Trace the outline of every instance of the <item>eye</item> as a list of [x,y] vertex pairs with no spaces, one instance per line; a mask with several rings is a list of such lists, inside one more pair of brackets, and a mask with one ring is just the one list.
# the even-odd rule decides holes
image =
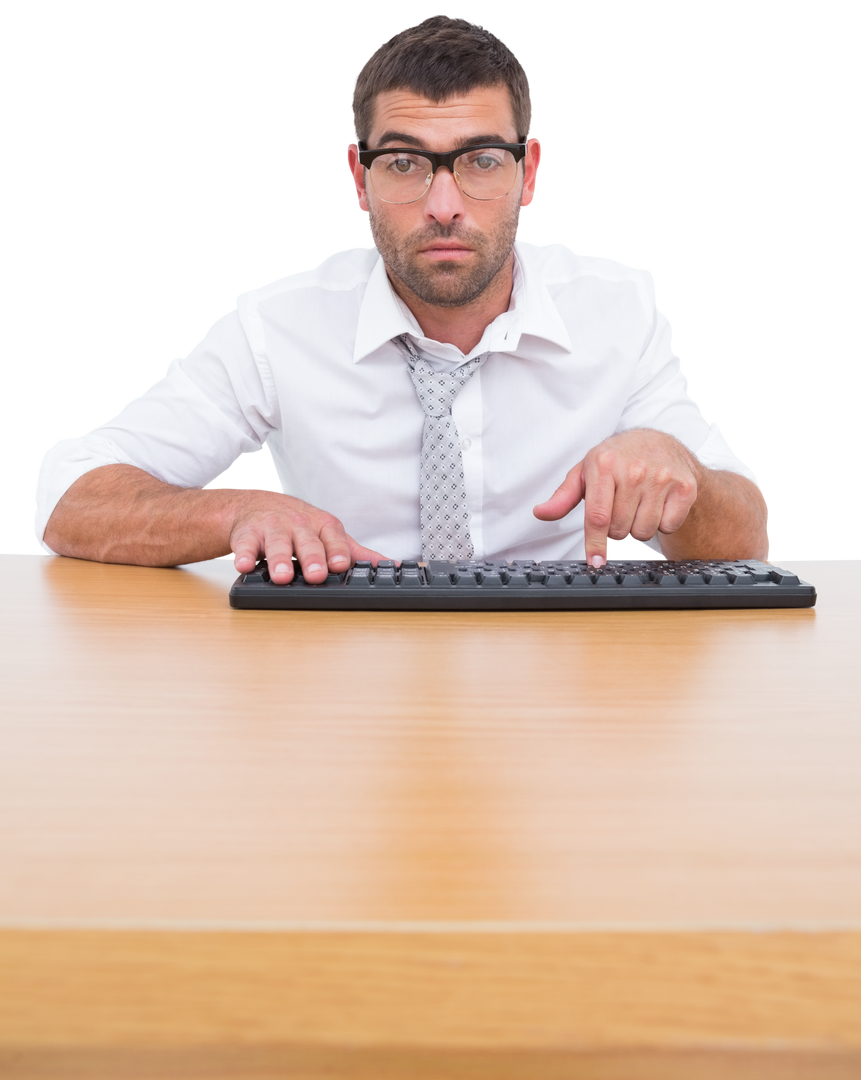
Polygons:
[[489,172],[499,168],[503,164],[501,153],[497,151],[481,150],[475,152],[463,155],[461,160],[466,167],[477,172]]
[[427,161],[417,156],[406,154],[393,154],[379,157],[375,162],[377,169],[383,168],[389,175],[397,177],[406,177],[427,169]]

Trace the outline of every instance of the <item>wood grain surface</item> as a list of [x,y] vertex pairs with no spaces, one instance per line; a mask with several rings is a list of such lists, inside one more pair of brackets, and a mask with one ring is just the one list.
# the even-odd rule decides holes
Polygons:
[[0,1076],[47,1076],[571,1077],[861,1077],[861,565],[792,564],[821,594],[815,610],[480,614],[237,612],[229,608],[230,563],[159,570],[5,555],[0,676]]

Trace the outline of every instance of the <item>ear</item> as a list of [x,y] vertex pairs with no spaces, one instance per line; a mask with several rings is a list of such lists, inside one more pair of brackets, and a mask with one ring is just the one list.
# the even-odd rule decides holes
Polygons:
[[524,182],[521,201],[521,206],[528,206],[533,201],[536,176],[541,154],[540,144],[537,139],[530,139],[527,143],[526,155],[524,159]]
[[348,149],[348,162],[355,186],[359,202],[360,208],[366,211],[368,210],[367,192],[365,186],[365,168],[359,163],[358,154],[358,148],[356,144],[351,144]]

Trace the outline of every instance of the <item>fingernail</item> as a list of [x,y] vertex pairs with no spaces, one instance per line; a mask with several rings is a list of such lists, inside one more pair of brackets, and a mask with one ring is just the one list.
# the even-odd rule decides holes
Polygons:
[[598,555],[593,555],[589,561],[590,565],[595,568],[599,569],[605,565],[606,560],[602,556]]
[[285,573],[289,570],[288,565],[282,562],[276,565],[273,572],[280,574]]
[[333,565],[341,565],[348,562],[347,558],[343,556],[335,556],[330,560]]
[[310,565],[306,569],[306,573],[313,573],[321,570],[324,568],[319,564],[315,563]]

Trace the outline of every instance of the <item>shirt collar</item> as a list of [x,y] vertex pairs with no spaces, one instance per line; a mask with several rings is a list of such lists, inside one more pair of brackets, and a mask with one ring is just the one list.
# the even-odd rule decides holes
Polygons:
[[547,287],[535,262],[535,248],[531,245],[517,243],[514,249],[522,272],[523,290],[523,321],[521,327],[521,334],[539,338],[557,345],[568,353],[573,351],[569,333],[556,304]]
[[[511,352],[516,350],[523,334],[551,342],[568,352],[572,351],[570,336],[555,303],[541,277],[537,266],[531,264],[532,246],[515,244],[515,266],[511,308],[492,323],[482,340],[482,351]],[[379,257],[369,276],[360,308],[352,362],[357,363],[394,338],[406,333],[421,341],[420,328],[409,310],[399,301],[389,281],[383,258]]]
[[357,363],[394,338],[405,333],[414,333],[416,324],[414,319],[409,323],[400,307],[388,278],[383,258],[379,257],[374,265],[367,282],[360,308],[352,362]]

